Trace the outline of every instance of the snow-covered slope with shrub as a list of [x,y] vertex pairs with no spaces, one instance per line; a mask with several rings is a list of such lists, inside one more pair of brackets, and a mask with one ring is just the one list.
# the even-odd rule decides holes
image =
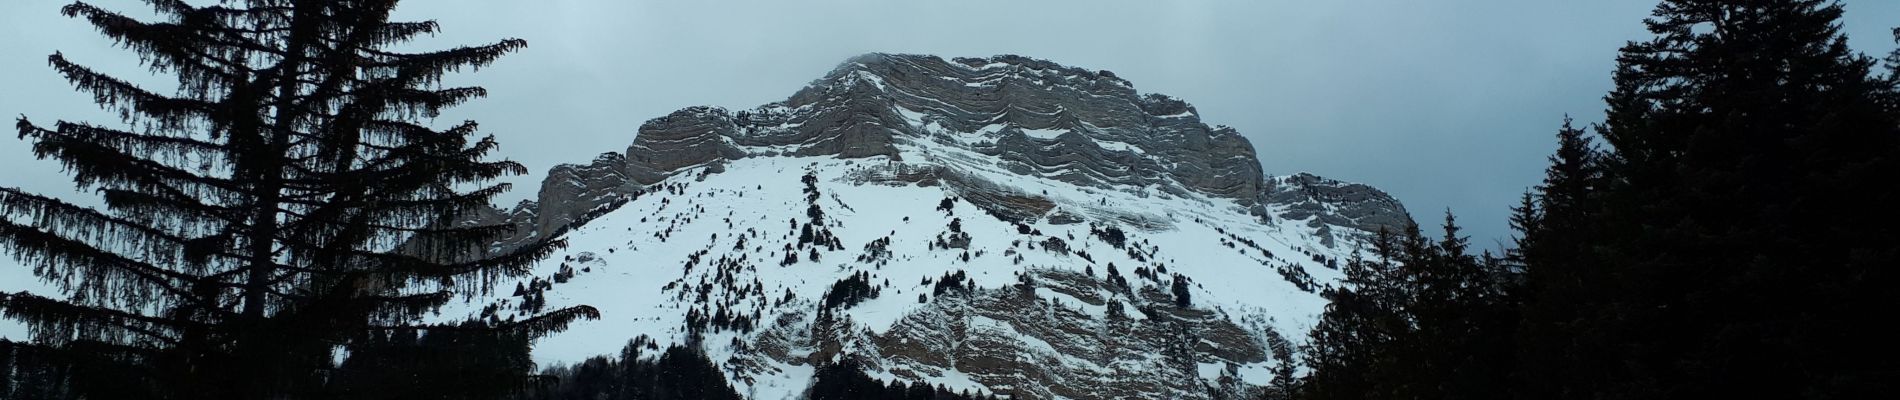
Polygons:
[[1303,175],[1281,178],[1260,176],[1250,144],[1230,129],[1202,126],[1190,105],[1162,96],[1143,96],[1107,71],[1088,71],[1015,56],[947,61],[933,57],[873,54],[853,59],[787,101],[740,113],[698,106],[647,123],[626,154],[605,154],[589,165],[558,167],[536,201],[484,217],[525,227],[516,239],[564,234],[571,245],[537,267],[533,278],[503,285],[496,295],[444,310],[444,318],[510,318],[534,307],[592,304],[604,316],[535,343],[535,359],[546,365],[612,353],[637,335],[701,347],[726,370],[741,393],[757,398],[797,398],[817,365],[853,359],[875,377],[929,382],[958,389],[1041,398],[1205,398],[1209,388],[1267,384],[1326,304],[1317,293],[1341,278],[1335,267],[1372,228],[1411,221],[1395,200],[1367,187]]

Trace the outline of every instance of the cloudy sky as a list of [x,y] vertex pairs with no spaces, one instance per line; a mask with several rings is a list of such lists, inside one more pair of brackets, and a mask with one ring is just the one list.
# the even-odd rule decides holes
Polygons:
[[[1234,126],[1253,141],[1268,174],[1309,173],[1375,185],[1399,197],[1422,222],[1432,223],[1448,208],[1459,214],[1480,247],[1508,238],[1505,216],[1519,193],[1537,182],[1556,127],[1566,113],[1585,123],[1599,121],[1616,49],[1626,41],[1645,37],[1641,22],[1656,0],[1439,0],[1073,1],[749,1],[410,0],[398,11],[404,19],[437,19],[447,31],[422,43],[425,48],[482,43],[505,37],[527,38],[531,47],[483,71],[450,81],[485,85],[493,96],[445,114],[438,125],[474,118],[504,143],[503,156],[526,163],[536,174],[522,178],[509,202],[532,195],[543,171],[556,163],[588,161],[596,153],[623,150],[642,121],[692,104],[747,108],[782,99],[852,55],[868,52],[926,53],[947,56],[1027,55],[1085,68],[1111,70],[1145,92],[1170,94],[1195,104],[1208,123]],[[130,54],[115,49],[83,22],[57,15],[66,0],[0,0],[0,116],[24,115],[44,124],[60,119],[113,122],[46,67],[45,56],[59,50],[77,61],[160,88],[167,80],[148,77]],[[0,184],[72,197],[71,185],[51,162],[34,160],[25,141],[0,136]],[[1889,29],[1900,24],[1900,1],[1852,0],[1844,24],[1854,48],[1881,55],[1893,47]],[[0,290],[20,287],[24,271],[0,263]],[[141,12],[137,0],[95,0],[106,8]]]

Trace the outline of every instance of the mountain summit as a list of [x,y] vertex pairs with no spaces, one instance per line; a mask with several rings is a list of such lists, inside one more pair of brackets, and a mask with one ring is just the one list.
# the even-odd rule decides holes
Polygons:
[[853,58],[783,101],[736,112],[716,107],[691,107],[645,122],[626,151],[551,169],[536,199],[479,217],[519,226],[515,237],[493,244],[496,250],[533,238],[566,235],[571,246],[536,269],[521,291],[473,301],[445,316],[504,319],[540,308],[586,303],[601,309],[604,318],[539,342],[535,356],[542,362],[569,362],[615,352],[632,337],[697,345],[715,360],[741,393],[757,398],[796,398],[809,384],[814,367],[850,361],[875,377],[1032,398],[1203,398],[1215,391],[1259,388],[1290,368],[1291,349],[1326,305],[1318,293],[1341,278],[1335,266],[1374,231],[1413,224],[1400,203],[1374,188],[1304,174],[1265,177],[1250,142],[1232,128],[1205,125],[1191,104],[1168,96],[1138,93],[1131,83],[1107,71],[1092,71],[1019,56],[948,59],[918,55],[869,54]]

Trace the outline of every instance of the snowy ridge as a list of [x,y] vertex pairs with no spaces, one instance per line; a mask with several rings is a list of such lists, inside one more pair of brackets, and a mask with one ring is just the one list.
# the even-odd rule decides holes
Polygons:
[[565,235],[571,245],[537,266],[519,294],[506,291],[443,310],[442,319],[517,317],[535,308],[587,304],[601,309],[603,318],[538,341],[533,357],[543,365],[614,353],[635,335],[702,347],[748,398],[798,398],[816,365],[853,358],[873,376],[1033,398],[1203,398],[1212,385],[1263,384],[1285,363],[1275,359],[1269,341],[1303,337],[1326,303],[1317,293],[1342,278],[1333,267],[1381,224],[1411,223],[1397,202],[1368,187],[1303,175],[1271,179],[1260,176],[1249,144],[1230,129],[1201,126],[1190,105],[1164,96],[1137,97],[1130,84],[1106,72],[1091,72],[1015,56],[957,60],[877,54],[856,58],[785,102],[738,113],[697,106],[646,123],[625,157],[603,155],[588,166],[569,166],[555,190],[544,184],[540,201],[492,217],[532,228],[536,235]]

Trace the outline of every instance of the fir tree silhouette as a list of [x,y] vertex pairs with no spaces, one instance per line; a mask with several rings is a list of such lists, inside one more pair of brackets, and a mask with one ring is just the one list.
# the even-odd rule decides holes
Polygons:
[[1818,0],[1730,1],[1676,0],[1662,2],[1647,23],[1655,38],[1626,45],[1619,56],[1605,122],[1597,131],[1609,146],[1603,186],[1594,195],[1602,204],[1586,211],[1590,240],[1559,244],[1600,270],[1578,278],[1583,290],[1608,295],[1577,316],[1576,347],[1565,350],[1559,369],[1595,371],[1525,385],[1551,398],[1598,398],[1609,392],[1625,398],[1728,397],[1785,398],[1861,398],[1893,393],[1900,368],[1900,349],[1866,325],[1866,318],[1900,303],[1891,287],[1900,283],[1900,235],[1882,221],[1900,218],[1892,204],[1900,195],[1890,183],[1900,179],[1892,83],[1874,76],[1874,60],[1851,51],[1840,31],[1841,4]]
[[[32,327],[31,352],[57,355],[73,395],[86,398],[309,398],[323,393],[336,350],[367,334],[414,329],[418,318],[461,294],[487,293],[498,279],[520,275],[563,243],[550,239],[498,252],[484,251],[509,226],[459,223],[508,187],[490,180],[525,171],[515,162],[486,160],[498,145],[491,137],[477,138],[473,121],[438,130],[424,124],[441,110],[486,95],[480,87],[441,87],[444,73],[485,66],[526,44],[519,40],[414,54],[391,47],[438,30],[435,22],[389,22],[395,1],[249,0],[198,7],[181,1],[147,0],[160,19],[146,22],[80,2],[62,8],[63,15],[84,19],[121,47],[139,55],[147,69],[177,78],[176,93],[162,94],[95,71],[56,53],[47,62],[77,89],[124,118],[116,125],[61,121],[46,127],[20,117],[16,126],[39,158],[59,161],[80,188],[97,191],[106,206],[98,210],[11,188],[0,188],[0,246],[62,292],[57,296],[17,293],[0,296],[0,312]],[[539,336],[562,329],[573,320],[598,316],[592,308],[578,305],[509,324],[424,327],[472,335]]]
[[[1876,398],[1894,393],[1900,372],[1900,347],[1876,328],[1876,318],[1900,303],[1900,234],[1887,221],[1900,220],[1900,187],[1900,121],[1900,71],[1875,75],[1873,59],[1851,52],[1839,30],[1840,4],[1821,0],[1666,0],[1646,22],[1655,38],[1626,45],[1619,56],[1605,122],[1595,127],[1604,149],[1566,120],[1542,184],[1524,195],[1511,220],[1520,235],[1504,263],[1485,256],[1471,263],[1449,222],[1445,242],[1429,247],[1414,235],[1398,244],[1376,240],[1381,262],[1349,261],[1344,286],[1327,294],[1333,301],[1313,333],[1306,361],[1315,371],[1300,386],[1300,398],[1474,398],[1503,396],[1536,399],[1789,398]],[[1454,293],[1484,287],[1476,300],[1466,302]],[[1480,273],[1433,276],[1462,265]]]

